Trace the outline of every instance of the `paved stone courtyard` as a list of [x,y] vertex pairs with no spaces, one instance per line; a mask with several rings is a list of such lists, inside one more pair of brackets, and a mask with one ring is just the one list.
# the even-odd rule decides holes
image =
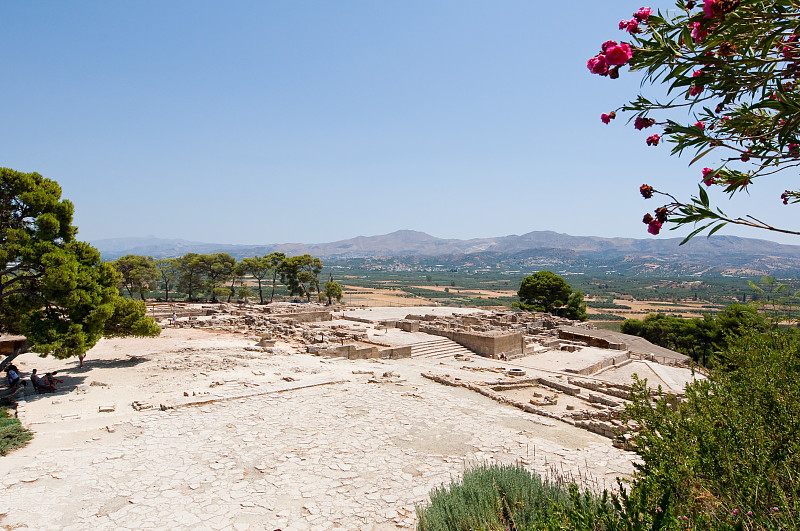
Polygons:
[[574,473],[591,466],[599,482],[611,487],[615,475],[631,473],[631,454],[613,448],[607,439],[566,426],[548,426],[546,420],[503,406],[468,391],[443,387],[414,377],[414,384],[372,384],[355,380],[166,411],[142,412],[110,433],[65,448],[45,450],[3,476],[3,527],[42,529],[267,529],[298,530],[319,529],[378,530],[414,527],[416,504],[424,503],[430,490],[462,474],[465,464],[492,461],[508,463],[521,460],[542,473],[551,468]]
[[[250,350],[255,340],[245,334],[219,333],[193,329],[166,329],[159,338],[107,339],[94,348],[82,369],[76,360],[43,359],[29,353],[17,359],[23,372],[58,370],[65,383],[56,395],[29,395],[20,410],[36,436],[29,445],[0,458],[0,529],[117,529],[388,530],[413,528],[416,524],[415,507],[427,502],[430,491],[460,477],[467,466],[488,462],[519,463],[536,472],[570,475],[596,488],[613,488],[617,477],[631,474],[634,454],[613,447],[609,439],[565,423],[528,413],[463,388],[444,386],[421,376],[431,370],[464,379],[497,378],[498,362],[484,358],[416,357],[394,360],[325,358],[300,352],[286,344],[275,354]],[[156,406],[137,412],[132,403]]]

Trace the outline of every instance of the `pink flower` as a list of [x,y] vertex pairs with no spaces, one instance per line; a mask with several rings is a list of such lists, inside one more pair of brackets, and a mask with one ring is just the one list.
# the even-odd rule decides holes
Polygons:
[[740,157],[741,161],[746,162],[750,160],[750,157],[752,152],[749,148],[748,150],[743,153],[742,153]]
[[[654,219],[648,223],[648,227],[647,232],[653,235],[658,235],[662,227],[662,223],[655,219]],[[660,506],[656,512],[661,512]]]
[[703,168],[702,173],[703,178],[703,182],[707,187],[712,185],[714,181],[715,173],[716,173],[713,169],[709,168]]
[[656,146],[658,145],[660,140],[660,135],[659,137],[658,133],[647,138],[646,142],[648,146]]
[[626,29],[630,34],[639,33],[639,22],[635,17],[630,20],[624,20],[620,21],[619,26],[620,30]]
[[718,0],[704,0],[703,10],[705,14],[704,18],[710,19],[715,17],[713,10],[713,6]]
[[689,95],[692,96],[696,96],[702,93],[704,89],[704,86],[700,85],[701,86],[692,87],[689,91]]
[[695,123],[694,126],[700,128],[701,130],[705,130],[705,125],[703,121],[699,121]]
[[637,117],[634,122],[635,129],[640,130],[650,127],[655,123],[655,119],[650,119],[639,117]]
[[800,157],[800,144],[793,143],[789,143],[791,144],[788,144],[788,154],[794,157]]
[[609,124],[611,119],[610,115],[606,113],[602,113],[604,114],[601,114],[601,121],[605,124]]
[[606,50],[605,59],[606,63],[610,65],[623,65],[632,58],[632,51],[629,45],[625,43],[622,43],[615,46],[611,46]]
[[592,58],[587,61],[587,67],[592,73],[601,75],[605,75],[608,71],[608,67],[607,63],[606,58],[603,54],[599,54]]
[[642,7],[632,16],[640,22],[646,23],[653,10],[649,7]]
[[604,53],[611,47],[617,46],[618,43],[615,41],[605,41],[601,47],[602,52]]
[[703,73],[702,69],[700,69],[693,72],[692,76],[695,77],[702,75]]
[[706,36],[708,35],[708,31],[701,29],[702,26],[700,22],[696,22],[689,24],[690,29],[692,27],[691,36],[695,43],[699,43],[703,41]]

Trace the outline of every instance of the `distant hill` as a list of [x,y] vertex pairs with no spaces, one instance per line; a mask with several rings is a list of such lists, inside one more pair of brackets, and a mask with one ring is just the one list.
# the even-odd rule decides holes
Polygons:
[[190,252],[203,253],[226,252],[237,258],[279,252],[294,255],[306,253],[331,260],[404,257],[420,259],[424,257],[461,257],[480,262],[495,261],[529,262],[536,259],[561,260],[568,264],[586,259],[598,263],[642,264],[642,268],[665,267],[672,270],[677,264],[698,271],[711,268],[722,274],[731,269],[738,271],[750,269],[756,274],[760,271],[800,271],[800,246],[780,244],[766,240],[728,236],[696,237],[683,246],[679,245],[681,238],[638,239],[573,236],[551,231],[536,231],[521,235],[463,240],[438,238],[419,231],[402,230],[384,235],[353,238],[329,243],[309,244],[292,243],[259,245],[239,245],[204,243],[151,237],[98,240],[93,242],[107,261],[128,254],[148,255],[157,258],[176,257]]

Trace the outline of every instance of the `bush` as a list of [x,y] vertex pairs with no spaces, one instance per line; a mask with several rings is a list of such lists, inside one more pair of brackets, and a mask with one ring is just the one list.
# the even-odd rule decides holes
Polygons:
[[9,415],[8,409],[4,407],[0,407],[0,456],[5,456],[9,451],[25,445],[33,436],[31,432],[23,427],[18,419]]
[[732,339],[710,379],[688,386],[684,401],[672,409],[669,396],[660,396],[653,408],[645,382],[635,384],[626,417],[640,423],[641,429],[633,440],[642,459],[631,489],[627,512],[630,519],[654,520],[659,514],[684,519],[695,529],[796,529],[800,523],[797,515],[800,510],[800,406],[800,335],[794,330],[776,330],[768,334],[750,332]]
[[608,529],[602,522],[613,521],[612,515],[616,514],[606,497],[599,498],[587,493],[580,494],[574,483],[568,486],[561,480],[546,480],[518,465],[503,465],[493,464],[474,467],[466,471],[461,482],[454,481],[447,487],[443,486],[432,491],[429,506],[417,508],[418,520],[418,531],[472,531],[477,530],[496,531],[521,531],[571,529]]

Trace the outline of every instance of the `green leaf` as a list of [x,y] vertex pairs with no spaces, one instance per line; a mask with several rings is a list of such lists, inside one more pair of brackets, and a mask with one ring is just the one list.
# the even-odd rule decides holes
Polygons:
[[696,235],[704,230],[713,224],[714,223],[711,223],[706,225],[695,230],[691,233],[682,241],[681,241],[679,245],[683,245],[686,243]]
[[707,192],[701,187],[703,186],[699,186],[699,190],[700,200],[701,204],[707,208],[709,207],[709,198]]

